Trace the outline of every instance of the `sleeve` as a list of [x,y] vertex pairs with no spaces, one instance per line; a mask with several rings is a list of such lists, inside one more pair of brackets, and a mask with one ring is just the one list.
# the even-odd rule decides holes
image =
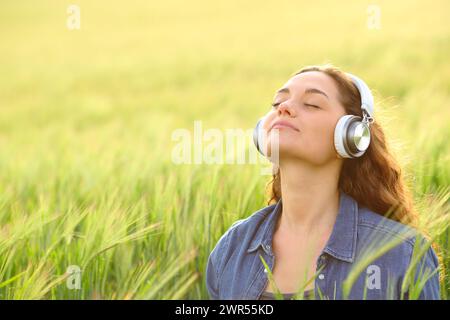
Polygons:
[[220,268],[222,268],[224,258],[228,249],[230,238],[230,234],[233,228],[243,221],[245,219],[241,219],[233,223],[231,227],[223,234],[210,254],[207,261],[206,270],[206,286],[211,300],[216,300],[220,299],[219,284]]
[[408,277],[412,280],[403,279],[407,282],[408,289],[404,298],[408,299],[431,300],[440,300],[440,291],[439,262],[437,256],[430,243],[422,236],[420,235],[414,240],[415,244],[410,257],[411,273]]
[[211,300],[218,300],[219,298],[218,283],[218,272],[216,268],[217,262],[215,261],[216,257],[216,246],[209,256],[207,263],[206,272],[206,286]]
[[439,271],[439,264],[437,256],[432,247],[430,246],[423,258],[416,268],[416,274],[418,278],[420,276],[424,278],[421,280],[419,279],[420,286],[423,286],[419,296],[419,300],[440,300],[440,294]]
[[206,273],[206,286],[211,300],[215,300],[220,299],[219,286],[219,269],[222,265],[221,261],[225,254],[225,250],[227,246],[229,230],[224,234],[223,234],[210,254],[207,262]]

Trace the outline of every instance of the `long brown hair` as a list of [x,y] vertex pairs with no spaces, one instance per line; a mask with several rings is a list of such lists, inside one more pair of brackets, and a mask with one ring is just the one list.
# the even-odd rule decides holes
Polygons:
[[[383,130],[375,118],[375,122],[370,125],[371,137],[371,143],[363,156],[352,159],[345,158],[338,182],[339,189],[354,198],[360,205],[364,206],[377,213],[403,223],[415,226],[417,221],[417,214],[414,208],[412,196],[405,183],[401,168],[388,148]],[[362,116],[361,103],[361,98],[358,90],[349,77],[343,72],[337,68],[328,64],[323,66],[308,66],[295,73],[293,76],[304,72],[317,71],[325,73],[335,81],[340,94],[339,99],[348,114]],[[279,168],[267,186],[269,190],[269,205],[277,202],[281,197],[280,175]]]

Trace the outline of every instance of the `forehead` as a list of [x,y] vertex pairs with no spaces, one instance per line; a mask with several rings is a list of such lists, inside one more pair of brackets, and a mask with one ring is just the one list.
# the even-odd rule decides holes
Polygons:
[[335,83],[333,79],[325,73],[317,71],[309,71],[296,75],[292,77],[285,83],[283,87],[288,87],[291,92],[298,92],[302,93],[308,88],[315,88],[325,92],[329,97],[337,99],[338,91]]

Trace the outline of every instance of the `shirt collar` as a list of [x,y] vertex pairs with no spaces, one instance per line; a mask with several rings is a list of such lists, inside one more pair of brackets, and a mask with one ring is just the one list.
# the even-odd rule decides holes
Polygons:
[[[358,204],[352,197],[340,190],[339,211],[331,234],[323,251],[340,260],[348,262],[353,262],[355,257],[357,233],[358,211]],[[269,210],[263,222],[259,227],[254,236],[247,251],[249,253],[255,251],[260,245],[267,254],[272,254],[271,246],[274,228],[278,217],[281,214],[282,202],[280,198],[279,201],[274,205],[272,210]]]

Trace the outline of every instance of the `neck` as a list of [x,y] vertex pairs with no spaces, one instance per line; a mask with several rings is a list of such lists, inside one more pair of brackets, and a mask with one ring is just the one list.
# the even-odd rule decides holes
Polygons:
[[280,163],[281,186],[282,202],[282,213],[277,227],[283,228],[288,232],[294,235],[299,234],[306,235],[310,233],[315,233],[331,232],[339,209],[339,193],[338,184],[341,162],[334,162],[321,166],[313,166],[307,163],[292,160]]

